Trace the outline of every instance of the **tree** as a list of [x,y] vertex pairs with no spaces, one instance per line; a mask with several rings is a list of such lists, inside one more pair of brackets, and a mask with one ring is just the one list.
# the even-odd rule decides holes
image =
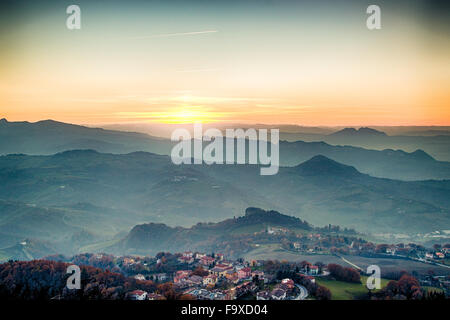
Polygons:
[[360,275],[359,272],[354,269],[350,268],[345,268],[339,265],[335,264],[329,264],[327,268],[331,275],[332,276],[338,280],[343,281],[355,283],[361,283]]
[[316,291],[315,295],[318,300],[331,300],[332,295],[330,290],[327,288],[323,286],[318,286],[316,290]]
[[200,266],[198,266],[192,273],[192,275],[195,275],[203,277],[208,275],[209,273],[208,271],[204,269]]
[[408,274],[403,274],[398,281],[392,280],[387,284],[387,286],[377,293],[374,295],[383,299],[398,299],[419,300],[424,298],[424,292],[421,288],[418,280]]

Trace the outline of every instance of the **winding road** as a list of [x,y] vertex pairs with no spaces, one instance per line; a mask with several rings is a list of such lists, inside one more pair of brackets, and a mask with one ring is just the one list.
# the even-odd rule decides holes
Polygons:
[[303,286],[296,284],[294,285],[300,290],[300,294],[293,300],[303,300],[307,298],[308,297],[308,293],[307,289]]

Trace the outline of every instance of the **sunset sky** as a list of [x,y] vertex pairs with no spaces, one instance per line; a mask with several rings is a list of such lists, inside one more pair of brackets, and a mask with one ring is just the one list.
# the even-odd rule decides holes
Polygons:
[[[392,1],[169,1],[3,1],[0,7],[0,117],[12,121],[52,119],[66,122],[89,124],[140,122],[180,123],[185,122],[228,122],[319,125],[450,125],[450,30],[448,12],[438,1]],[[382,30],[369,31],[366,27],[366,9],[369,4],[379,4],[382,11]],[[82,30],[67,30],[66,25],[66,6],[77,3],[81,8]]]

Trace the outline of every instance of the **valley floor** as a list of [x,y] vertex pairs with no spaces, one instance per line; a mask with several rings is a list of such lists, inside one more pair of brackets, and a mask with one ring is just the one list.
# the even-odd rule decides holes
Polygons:
[[357,256],[344,256],[345,260],[343,260],[338,256],[327,254],[304,254],[286,250],[276,244],[272,244],[259,247],[251,251],[244,255],[245,260],[283,260],[299,262],[304,261],[309,261],[313,263],[321,262],[325,264],[333,263],[342,265],[346,263],[351,267],[357,266],[364,270],[370,265],[377,265],[381,268],[382,275],[394,272],[404,271],[411,272],[415,271],[424,274],[431,270],[437,275],[450,275],[450,269],[448,268],[410,260],[390,258],[373,258]]

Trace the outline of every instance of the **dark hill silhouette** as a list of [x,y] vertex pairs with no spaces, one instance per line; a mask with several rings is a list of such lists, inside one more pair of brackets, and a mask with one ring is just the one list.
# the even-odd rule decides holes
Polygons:
[[362,136],[366,137],[375,136],[379,137],[380,136],[388,136],[384,132],[373,129],[366,127],[362,127],[358,129],[352,128],[345,128],[341,130],[331,134],[328,135],[331,136],[339,136],[343,137],[348,136]]
[[245,215],[236,218],[228,219],[215,223],[199,223],[190,228],[174,227],[170,227],[164,224],[156,223],[141,224],[133,227],[126,237],[118,243],[107,249],[108,251],[120,254],[123,253],[133,253],[166,251],[201,250],[206,250],[210,251],[223,241],[229,240],[231,234],[235,235],[252,234],[256,231],[264,232],[268,226],[275,227],[287,227],[292,229],[311,230],[312,228],[308,223],[296,217],[285,215],[273,210],[267,211],[259,208],[251,207],[245,210]]
[[313,176],[322,175],[330,175],[339,176],[339,175],[348,177],[360,174],[354,167],[341,164],[322,155],[318,155],[302,163],[295,167],[297,172],[305,176],[309,175]]
[[[337,143],[344,146],[334,145],[322,142],[306,142],[300,141],[292,142],[280,141],[280,165],[285,166],[295,166],[317,155],[323,155],[338,162],[355,167],[360,172],[379,177],[405,180],[450,179],[450,163],[436,160],[424,151],[407,152],[400,150],[389,149],[383,150],[372,150],[350,146],[355,141],[364,142],[395,138],[382,134],[378,131],[368,128],[360,128],[359,130],[348,128],[348,135],[336,138]],[[157,138],[141,133],[108,130],[64,123],[52,120],[46,120],[33,123],[27,122],[9,122],[4,118],[0,123],[0,154],[22,154],[47,155],[75,149],[90,149],[105,153],[121,154],[139,151],[145,151],[158,154],[169,155],[174,143],[167,139]],[[323,136],[323,139],[333,139],[333,136]],[[408,137],[416,140],[420,137]],[[432,139],[436,137],[426,137]]]

